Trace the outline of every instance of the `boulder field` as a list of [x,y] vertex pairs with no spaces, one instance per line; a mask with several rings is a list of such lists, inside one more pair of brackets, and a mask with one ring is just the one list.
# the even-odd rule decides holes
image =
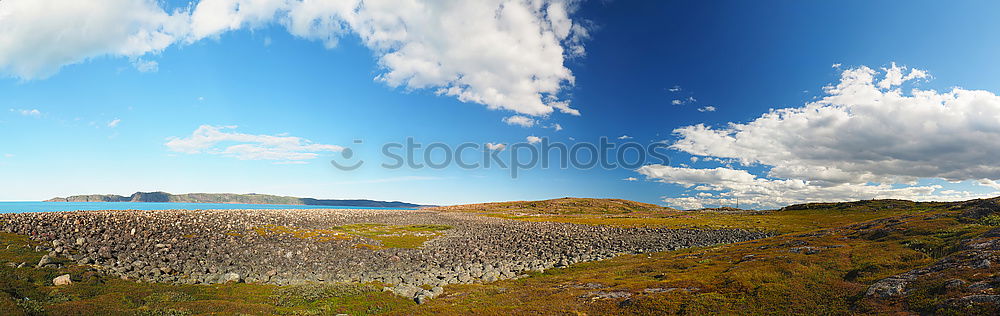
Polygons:
[[[92,265],[105,273],[139,281],[202,284],[233,282],[268,283],[282,285],[312,282],[381,282],[395,285],[391,291],[420,300],[439,295],[441,286],[458,283],[480,283],[525,276],[526,271],[542,271],[579,262],[605,259],[618,255],[672,250],[770,237],[769,233],[732,229],[705,230],[653,228],[627,228],[547,222],[520,221],[453,212],[398,210],[222,210],[94,211],[0,214],[0,227],[3,231],[26,235],[44,243],[38,249],[51,252],[42,262],[26,264],[52,267],[59,265],[48,258],[63,257],[84,265]],[[333,229],[346,225],[376,223],[393,227],[404,225],[448,225],[449,229],[433,232],[414,232],[435,237],[414,248],[387,248],[376,238],[359,234],[340,233]]]

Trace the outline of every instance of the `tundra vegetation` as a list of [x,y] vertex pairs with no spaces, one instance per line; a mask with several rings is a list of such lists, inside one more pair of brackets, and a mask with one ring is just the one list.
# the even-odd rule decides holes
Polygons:
[[[225,220],[204,225],[231,224],[213,231],[206,226],[176,232],[180,236],[126,235],[127,243],[84,236],[82,246],[61,236],[77,236],[73,226],[53,225],[29,232],[17,226],[29,216],[42,216],[38,223],[63,223],[50,215],[4,215],[0,221],[5,230],[22,234],[0,233],[0,314],[135,314],[140,315],[255,314],[325,315],[330,314],[499,314],[522,313],[571,314],[739,314],[754,313],[863,314],[886,313],[943,314],[996,314],[1000,300],[1000,255],[1000,198],[949,203],[890,200],[803,204],[770,211],[707,210],[681,211],[621,200],[577,199],[468,205],[408,212],[405,216],[349,211],[324,222],[318,210],[250,212],[257,220],[240,222],[224,213],[202,212]],[[148,264],[126,269],[117,262],[131,259],[127,253],[170,252],[186,243],[197,245],[204,239],[211,243],[191,249],[198,261],[222,260],[207,269],[186,259],[157,277]],[[307,274],[313,267],[332,268],[313,258],[326,255],[320,248],[334,246],[361,261],[400,257],[379,269],[398,272],[403,276],[331,267],[345,276]],[[470,278],[464,282],[438,265],[437,273],[424,273],[419,263],[436,258],[458,263]],[[245,247],[273,247],[246,256],[270,262],[257,270],[240,265]],[[178,237],[176,245],[164,247],[128,244]],[[163,211],[132,214],[176,220],[188,215]],[[481,264],[492,267],[490,278],[472,272]],[[237,249],[226,256],[210,253],[221,246]],[[54,285],[55,278],[68,274],[72,284]],[[309,250],[287,259],[282,249]],[[106,241],[113,259],[98,254]],[[497,243],[506,243],[521,251],[511,251]],[[244,272],[235,279],[224,276],[232,272]],[[541,235],[541,245],[526,242]],[[263,268],[285,270],[273,275]],[[332,264],[351,266],[350,259]],[[449,251],[461,247],[476,251]]]

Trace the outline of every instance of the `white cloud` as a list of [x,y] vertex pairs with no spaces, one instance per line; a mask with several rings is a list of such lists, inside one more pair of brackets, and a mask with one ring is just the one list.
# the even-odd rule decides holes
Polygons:
[[275,160],[281,163],[295,163],[317,158],[323,152],[339,152],[344,148],[336,145],[315,144],[308,140],[297,137],[281,135],[256,135],[232,132],[228,132],[237,126],[220,126],[202,125],[189,136],[184,138],[174,137],[169,138],[165,145],[171,151],[190,154],[204,153],[222,155],[236,158],[242,160]]
[[945,92],[914,89],[905,94],[898,86],[906,81],[927,76],[925,72],[913,70],[904,76],[905,68],[894,65],[887,69],[883,79],[878,80],[876,71],[866,67],[845,70],[839,84],[825,88],[826,96],[801,107],[774,110],[748,123],[731,123],[725,128],[714,128],[703,125],[686,126],[673,131],[680,138],[670,147],[695,155],[737,159],[745,164],[760,164],[772,167],[769,173],[770,177],[803,179],[833,183],[911,183],[921,178],[941,178],[953,181],[985,178],[1000,179],[1000,97],[988,91],[955,88]]
[[877,83],[878,88],[885,90],[901,85],[903,82],[915,79],[928,77],[928,74],[924,71],[917,69],[910,70],[909,74],[903,74],[908,68],[898,66],[893,62],[889,68],[882,68],[883,72],[885,73],[883,79]]
[[6,153],[3,156],[6,158],[11,158],[15,156],[14,154]]
[[559,131],[563,130],[563,128],[560,124],[556,123],[552,123],[549,127],[546,128],[551,128],[555,131]]
[[839,68],[843,65],[840,63],[835,63],[830,66],[833,68]]
[[[721,191],[708,201],[703,194],[697,201],[714,204],[721,203],[733,203],[737,197],[742,205],[764,208],[772,208],[796,203],[841,201],[876,198],[892,198],[914,200],[959,200],[983,197],[969,193],[943,190],[937,185],[911,186],[896,188],[889,184],[847,184],[823,185],[799,179],[769,179],[756,176],[746,171],[722,167],[711,169],[699,169],[675,167],[660,165],[646,165],[637,170],[640,174],[661,182],[676,184],[698,191]],[[662,200],[675,207],[691,208],[694,202],[688,197],[672,197]]]
[[[1000,97],[990,92],[954,88],[949,91],[911,89],[905,93],[901,87],[912,80],[930,78],[926,72],[893,64],[879,72],[865,66],[844,70],[838,85],[823,88],[825,95],[820,99],[795,108],[773,110],[747,123],[731,123],[718,129],[700,124],[674,129],[677,139],[670,148],[725,164],[725,168],[697,169],[656,166],[644,166],[639,172],[653,179],[696,189],[722,190],[721,198],[738,198],[762,206],[770,206],[813,201],[835,201],[874,198],[898,198],[918,200],[950,200],[980,197],[976,194],[944,189],[935,185],[916,185],[920,179],[942,179],[950,181],[976,180],[981,185],[1000,189],[993,180],[1000,179]],[[730,163],[763,166],[766,177],[733,168]],[[665,201],[679,205],[694,205],[690,197],[674,197]]]
[[503,151],[506,147],[506,145],[501,143],[486,143],[485,145],[486,149],[493,151]]
[[[426,89],[461,100],[531,116],[544,116],[556,111],[573,115],[580,113],[559,96],[565,88],[574,84],[575,78],[565,64],[565,59],[586,54],[582,44],[589,36],[586,26],[570,18],[577,6],[576,1],[548,0],[427,1],[367,0],[204,0],[168,14],[155,0],[106,0],[72,1],[42,0],[5,0],[0,12],[0,71],[25,79],[46,78],[63,66],[106,55],[138,58],[151,53],[155,54],[176,43],[192,43],[231,31],[281,25],[295,36],[323,42],[327,48],[335,47],[340,37],[355,34],[375,54],[380,71],[375,79],[390,86],[411,90]],[[155,61],[136,65],[137,69],[155,70]]]
[[107,127],[112,128],[116,128],[121,121],[121,120],[117,118],[115,118],[115,119],[107,123]]
[[633,137],[627,135],[623,135],[618,137],[619,140],[623,140],[632,139]]
[[36,117],[41,116],[41,112],[39,110],[35,109],[10,109],[11,112],[17,113],[24,116],[32,116]]
[[677,99],[675,99],[671,101],[672,106],[673,105],[680,105],[684,104],[684,101]]
[[634,177],[628,177],[621,180],[628,181],[637,181],[638,179]]
[[154,0],[112,0],[70,1],[48,0],[5,0],[0,7],[0,61],[0,71],[24,79],[40,79],[53,75],[61,67],[104,55],[135,57],[158,52],[175,42],[182,34],[186,33],[188,16],[185,12],[166,13]]
[[154,61],[149,61],[141,59],[136,59],[132,63],[136,70],[140,72],[157,72],[159,68],[158,67],[158,62]]
[[678,92],[682,90],[682,89],[679,85],[675,85],[670,88],[668,88],[668,91],[673,92]]
[[716,111],[716,108],[713,106],[706,106],[696,109],[700,112],[712,112]]
[[503,121],[509,125],[516,125],[524,127],[531,127],[535,125],[536,121],[529,117],[518,115],[513,115],[515,116],[510,116],[503,119]]
[[993,180],[987,179],[980,179],[975,183],[982,186],[989,187],[995,190],[1000,191],[1000,183],[997,182]]
[[252,28],[260,27],[274,20],[280,10],[286,10],[291,1],[277,0],[203,0],[198,2],[190,16],[190,32],[185,39],[189,44],[207,37],[215,37],[224,32],[238,30],[245,27]]
[[528,136],[527,135],[526,140],[529,144],[534,144],[539,143],[543,140],[539,137],[533,136]]

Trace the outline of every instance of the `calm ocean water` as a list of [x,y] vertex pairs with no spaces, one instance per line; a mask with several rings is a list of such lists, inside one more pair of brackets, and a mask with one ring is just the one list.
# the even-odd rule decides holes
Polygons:
[[402,208],[357,207],[347,206],[285,205],[255,204],[233,204],[211,203],[165,203],[143,202],[0,202],[0,213],[45,212],[89,210],[154,210],[177,209],[193,210],[202,209],[406,209]]

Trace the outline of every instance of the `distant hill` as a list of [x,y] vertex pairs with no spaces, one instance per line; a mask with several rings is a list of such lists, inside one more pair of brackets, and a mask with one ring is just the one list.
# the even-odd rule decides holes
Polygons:
[[916,202],[907,200],[891,199],[880,199],[876,200],[863,200],[847,202],[817,203],[808,203],[791,205],[781,208],[780,211],[811,210],[846,211],[864,211],[869,212],[902,209],[910,209],[920,207],[928,207],[939,206],[946,203],[936,202]]
[[575,198],[567,197],[557,199],[534,201],[523,201],[501,202],[474,204],[435,207],[430,210],[473,212],[500,213],[561,214],[635,214],[671,211],[677,210],[656,205],[620,199]]
[[172,194],[164,192],[136,192],[130,196],[112,195],[76,195],[64,198],[58,197],[47,200],[44,202],[151,202],[184,203],[215,203],[238,204],[267,204],[290,205],[317,205],[340,206],[367,207],[416,208],[425,206],[416,204],[394,201],[390,202],[369,200],[330,200],[257,194],[204,193]]

